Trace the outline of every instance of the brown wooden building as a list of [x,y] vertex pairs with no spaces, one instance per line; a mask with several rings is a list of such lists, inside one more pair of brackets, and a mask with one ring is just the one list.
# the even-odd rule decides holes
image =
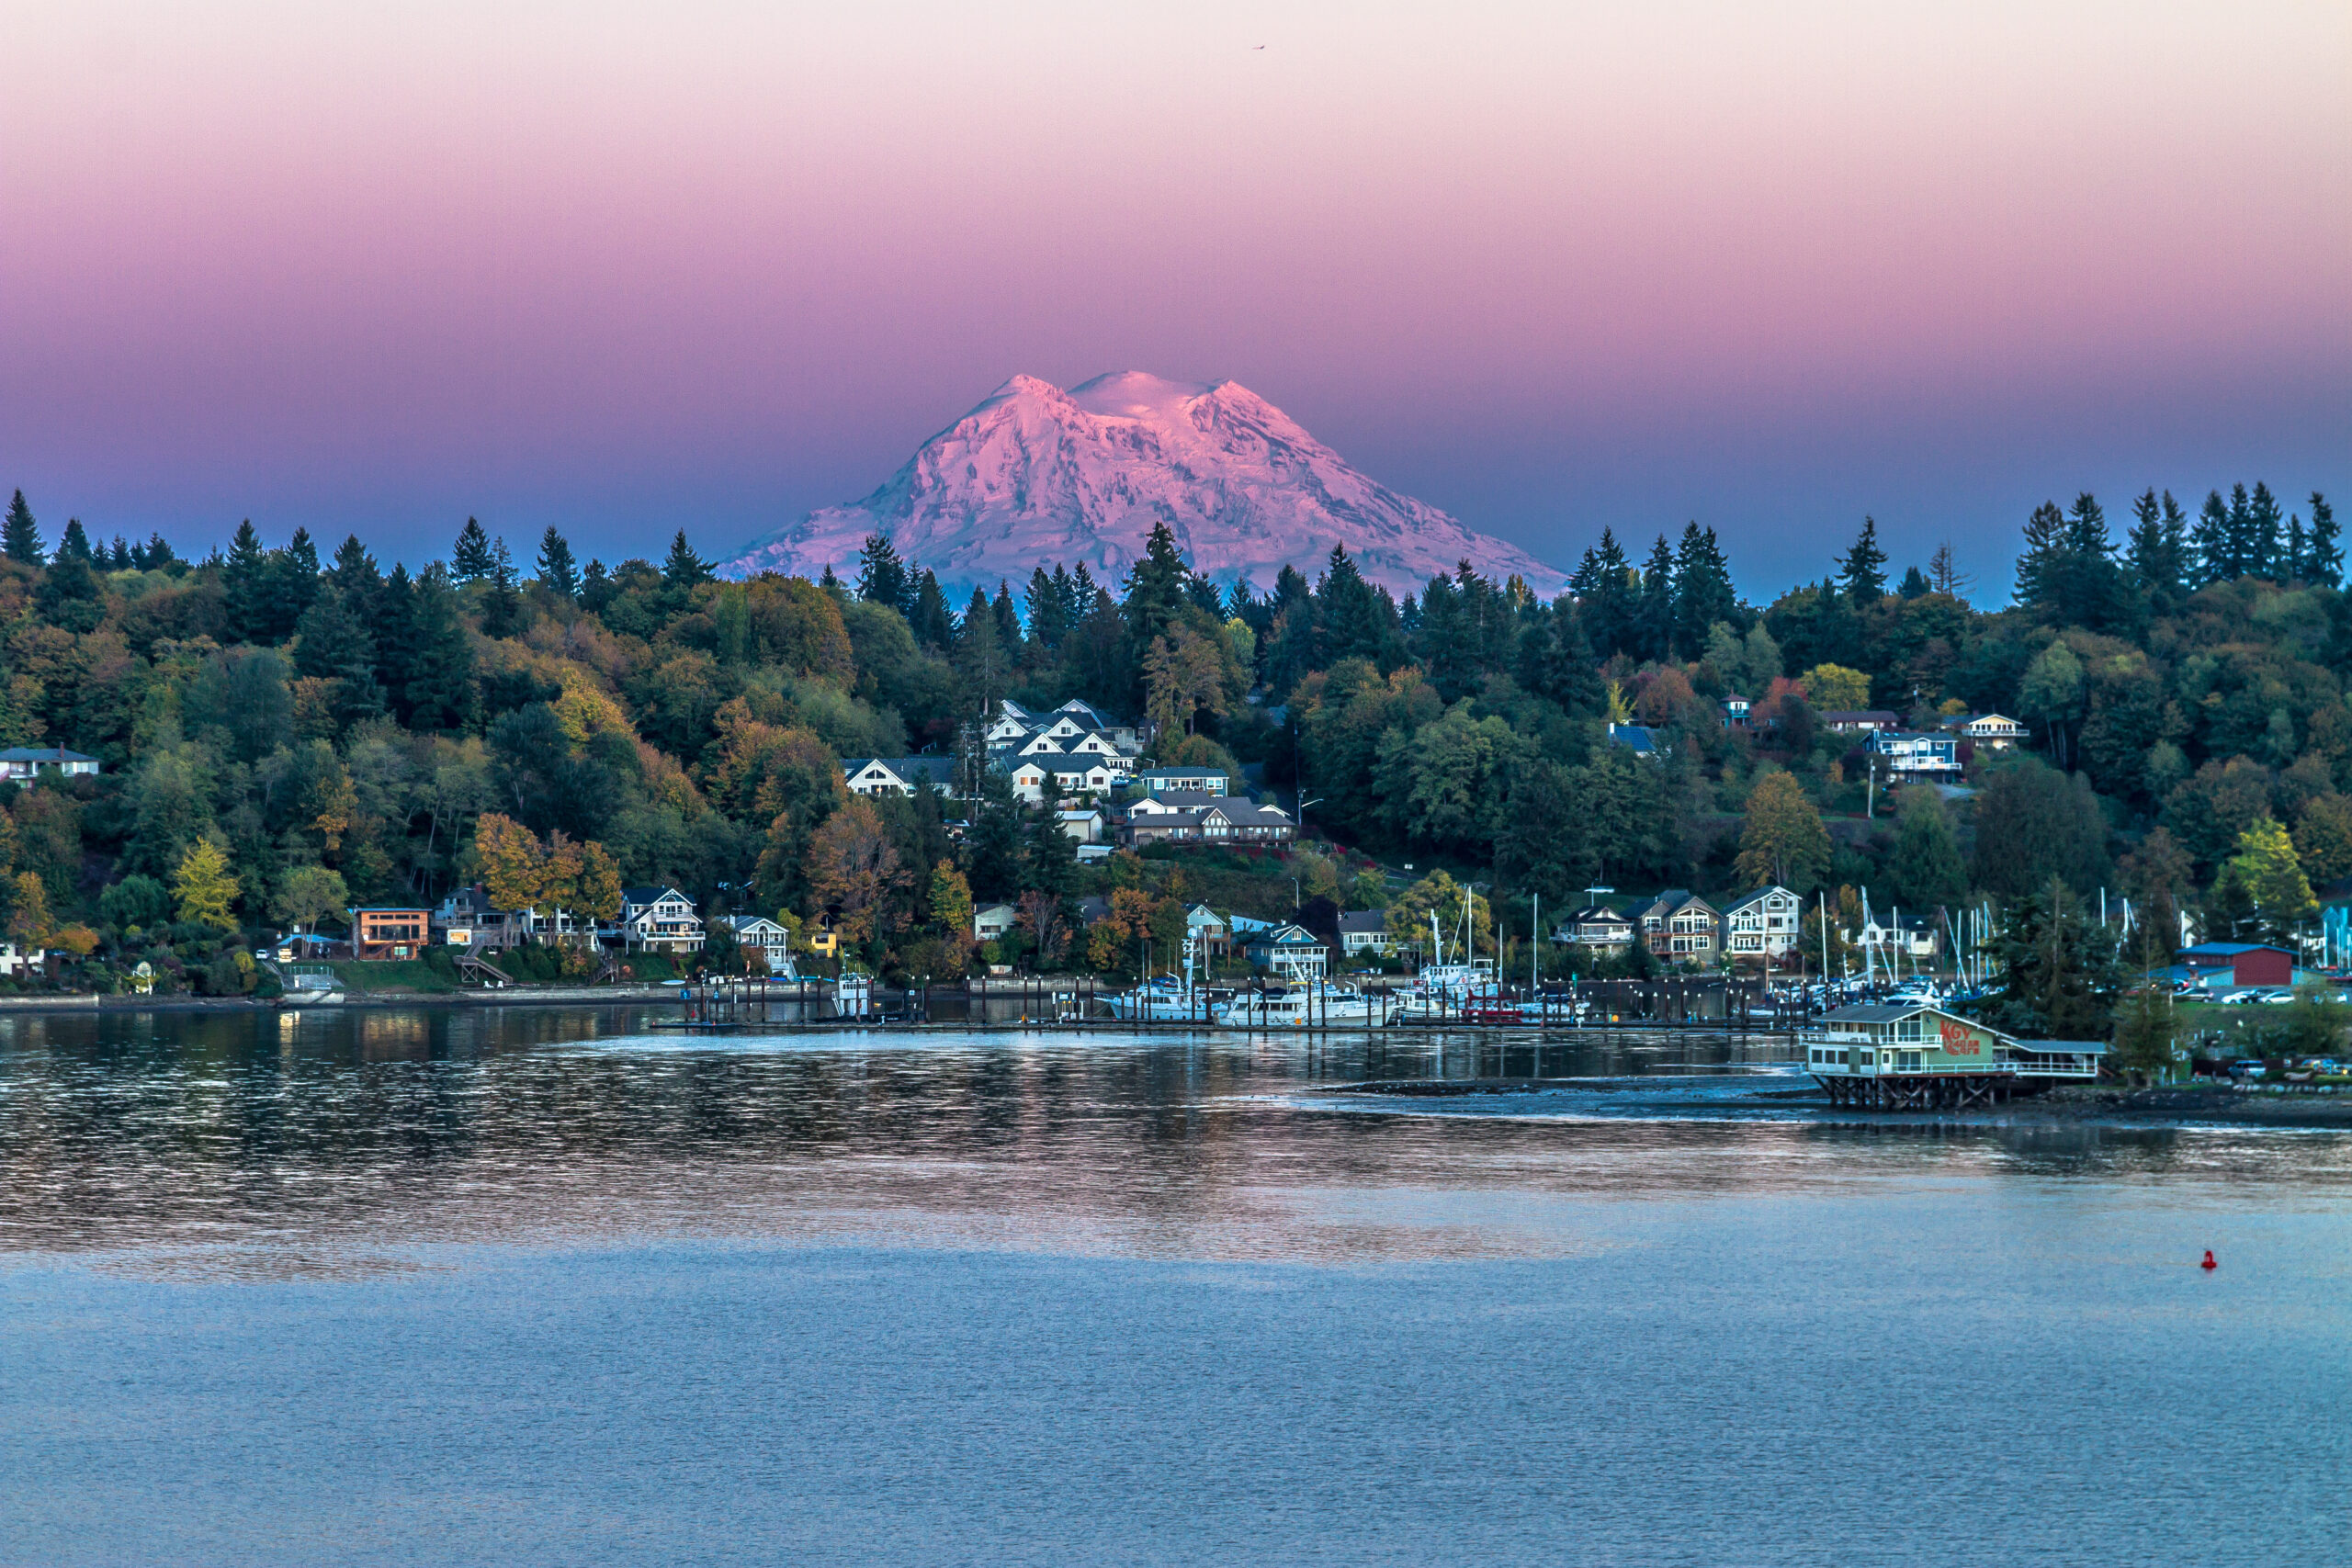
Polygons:
[[429,939],[429,912],[423,908],[367,908],[351,909],[354,957],[363,961],[413,959],[422,957]]

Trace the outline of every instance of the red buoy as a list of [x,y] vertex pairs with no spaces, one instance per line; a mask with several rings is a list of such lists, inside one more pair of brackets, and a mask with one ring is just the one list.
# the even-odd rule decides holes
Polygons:
[[2218,1265],[2212,1251],[2209,1249],[2204,1252],[2200,1268],[2205,1270],[2210,1271],[2216,1269]]

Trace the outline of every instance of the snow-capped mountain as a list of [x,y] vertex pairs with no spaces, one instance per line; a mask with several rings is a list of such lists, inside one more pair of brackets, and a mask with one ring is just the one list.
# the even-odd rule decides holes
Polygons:
[[1167,521],[1188,560],[1223,584],[1246,576],[1263,594],[1286,562],[1315,580],[1335,543],[1344,545],[1365,576],[1402,596],[1465,558],[1489,577],[1520,576],[1546,596],[1562,587],[1564,576],[1515,546],[1469,529],[1444,513],[1369,479],[1264,400],[1231,380],[1203,387],[1132,372],[1102,376],[1067,391],[1030,376],[1015,376],[952,426],[928,439],[890,479],[859,502],[824,509],[752,542],[719,570],[731,577],[773,570],[816,577],[828,563],[851,579],[865,537],[882,532],[911,564],[934,570],[954,597],[1008,581],[1017,592],[1037,564],[1086,562],[1096,580],[1114,588],[1142,551],[1154,522]]

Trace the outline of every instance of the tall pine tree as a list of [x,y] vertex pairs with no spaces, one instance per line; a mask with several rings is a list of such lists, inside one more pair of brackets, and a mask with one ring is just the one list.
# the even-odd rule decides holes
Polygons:
[[272,584],[269,559],[249,518],[239,525],[221,570],[226,614],[232,637],[242,643],[266,643],[270,641]]
[[40,566],[46,558],[44,541],[21,488],[15,491],[4,525],[0,525],[0,554],[27,565]]
[[913,585],[906,566],[888,536],[878,532],[867,536],[860,551],[860,571],[856,591],[859,598],[898,611],[911,621],[915,609]]
[[1857,607],[1865,608],[1876,603],[1884,592],[1886,555],[1877,541],[1874,518],[1866,514],[1864,525],[1846,556],[1840,558],[1838,581],[1847,599]]
[[1727,564],[1713,528],[1701,529],[1694,520],[1687,525],[1677,552],[1676,570],[1678,649],[1686,657],[1697,657],[1706,646],[1709,630],[1717,622],[1732,624],[1736,615],[1736,598]]
[[52,564],[77,562],[86,565],[96,564],[97,558],[78,518],[70,518],[57,547]]
[[451,561],[451,575],[458,583],[469,583],[488,579],[495,567],[490,538],[476,518],[469,515],[456,539]]
[[1644,569],[1636,610],[1636,656],[1642,659],[1661,660],[1672,658],[1677,626],[1674,551],[1663,533],[1657,539]]
[[579,590],[578,574],[571,547],[559,530],[550,524],[544,532],[537,560],[538,580],[543,587],[565,601],[576,600]]
[[2337,542],[2338,529],[2330,504],[2322,492],[2315,491],[2309,496],[2312,517],[2307,541],[2305,559],[2300,575],[2306,581],[2331,587],[2341,586],[2344,553]]

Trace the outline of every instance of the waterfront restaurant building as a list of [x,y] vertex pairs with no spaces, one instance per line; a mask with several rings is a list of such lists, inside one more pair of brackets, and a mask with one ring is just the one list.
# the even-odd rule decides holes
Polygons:
[[1890,1002],[1855,1005],[1831,1010],[1813,1021],[1799,1035],[1806,1068],[1838,1105],[1888,1109],[1957,1109],[2001,1102],[2021,1089],[2049,1081],[2096,1079],[2107,1045],[2099,1043],[2021,1040],[1928,1004]]

